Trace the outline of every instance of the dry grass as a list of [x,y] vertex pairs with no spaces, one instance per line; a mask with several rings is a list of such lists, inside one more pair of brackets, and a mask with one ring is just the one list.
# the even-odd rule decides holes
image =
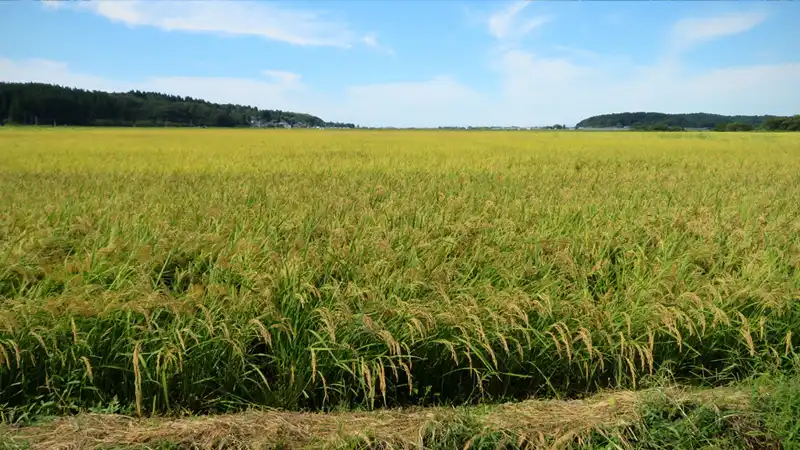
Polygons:
[[439,429],[472,419],[469,426],[476,436],[497,432],[510,442],[533,448],[547,448],[588,435],[592,432],[620,433],[640,420],[639,413],[642,403],[654,396],[667,396],[675,403],[698,402],[709,407],[747,409],[750,393],[721,388],[703,391],[688,391],[674,388],[669,390],[621,391],[601,394],[586,400],[556,401],[530,400],[516,403],[477,408],[417,408],[405,410],[384,410],[369,412],[323,413],[306,413],[270,411],[174,419],[139,419],[118,415],[87,414],[61,419],[39,426],[0,429],[17,442],[26,442],[34,449],[96,449],[114,446],[151,446],[167,442],[201,449],[224,448],[250,449],[271,448],[337,448],[360,439],[374,447],[426,448],[426,439],[431,439],[431,430]]

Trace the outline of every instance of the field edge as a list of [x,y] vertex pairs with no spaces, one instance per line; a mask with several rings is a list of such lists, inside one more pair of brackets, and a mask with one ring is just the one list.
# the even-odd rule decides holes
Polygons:
[[140,419],[121,415],[85,413],[70,417],[60,417],[35,425],[15,427],[0,424],[0,448],[5,449],[213,449],[386,448],[464,449],[469,448],[653,448],[643,443],[658,437],[653,428],[681,429],[675,424],[680,424],[688,434],[674,440],[704,438],[698,434],[711,433],[710,439],[725,439],[725,433],[734,433],[733,440],[758,439],[756,448],[780,448],[776,435],[765,428],[754,409],[757,388],[742,386],[705,389],[691,389],[679,387],[610,391],[581,400],[530,400],[514,403],[458,407],[431,407],[357,412],[309,413],[274,410],[252,411],[234,414],[172,418],[160,417]]

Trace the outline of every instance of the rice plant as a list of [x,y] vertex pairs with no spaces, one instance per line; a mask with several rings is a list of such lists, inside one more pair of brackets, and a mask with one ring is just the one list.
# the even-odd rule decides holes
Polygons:
[[18,420],[20,416],[108,408],[137,415],[237,411],[253,405],[301,410],[485,402],[525,397],[571,398],[611,387],[638,388],[665,374],[684,383],[713,385],[763,372],[790,370],[800,335],[800,138],[787,134],[682,134],[680,139],[656,133],[428,132],[348,131],[9,129],[0,136],[0,420]]

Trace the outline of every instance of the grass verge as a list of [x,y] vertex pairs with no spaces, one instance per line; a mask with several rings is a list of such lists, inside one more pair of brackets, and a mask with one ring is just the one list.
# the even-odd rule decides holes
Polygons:
[[795,435],[800,383],[795,376],[740,386],[699,390],[674,387],[633,391],[606,392],[583,400],[530,400],[499,405],[455,408],[439,407],[354,412],[306,413],[271,410],[212,416],[138,419],[120,415],[86,414],[62,418],[32,426],[0,428],[5,440],[0,440],[0,448],[16,449],[273,449],[328,448],[332,449],[399,448],[439,449],[552,448],[608,449],[613,448],[673,449],[696,448],[763,449],[794,448],[800,441]]

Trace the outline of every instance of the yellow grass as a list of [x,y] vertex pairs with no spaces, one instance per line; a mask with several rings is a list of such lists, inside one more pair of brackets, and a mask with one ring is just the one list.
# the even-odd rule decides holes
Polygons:
[[[181,445],[185,448],[273,449],[277,446],[287,449],[318,448],[355,448],[360,444],[374,448],[420,449],[449,443],[440,435],[461,427],[464,436],[457,436],[476,444],[479,438],[493,437],[497,445],[504,443],[512,448],[544,449],[561,448],[577,439],[588,439],[594,431],[624,439],[623,433],[641,421],[642,408],[667,396],[671,405],[700,404],[708,408],[744,411],[750,409],[751,393],[723,388],[694,392],[672,388],[664,391],[622,391],[606,393],[583,400],[559,401],[542,401],[532,400],[483,408],[436,408],[400,409],[371,412],[302,413],[278,411],[251,411],[243,413],[214,416],[139,420],[117,415],[87,414],[59,419],[36,426],[0,428],[10,442],[26,443],[32,450],[62,448],[75,449],[138,448],[170,448],[166,444]],[[493,448],[485,444],[472,447]]]

